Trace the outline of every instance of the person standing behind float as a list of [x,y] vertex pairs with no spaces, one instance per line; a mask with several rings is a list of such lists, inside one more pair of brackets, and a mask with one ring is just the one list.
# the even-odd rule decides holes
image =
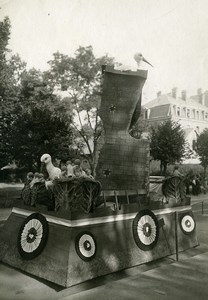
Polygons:
[[179,170],[179,166],[176,166],[174,167],[173,176],[181,177],[185,177],[184,176]]
[[192,187],[192,193],[193,195],[197,195],[197,190],[196,179],[196,175],[194,175],[194,176],[191,183]]
[[26,181],[22,190],[21,195],[21,199],[22,199],[24,204],[26,205],[30,205],[31,203],[31,183],[34,177],[34,174],[31,172],[30,171],[27,175]]
[[200,175],[197,174],[196,177],[196,195],[200,194],[201,192],[201,180]]
[[185,177],[186,192],[187,195],[191,194],[190,193],[191,177],[191,176],[190,172],[188,172]]

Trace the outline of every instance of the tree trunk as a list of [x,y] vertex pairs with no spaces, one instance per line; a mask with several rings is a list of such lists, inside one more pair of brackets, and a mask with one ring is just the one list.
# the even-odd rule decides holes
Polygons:
[[164,166],[163,173],[164,177],[166,175],[167,167],[167,163],[165,162],[164,161],[163,166]]
[[160,175],[164,174],[163,173],[163,164],[161,160],[160,162]]
[[167,175],[166,174],[167,168],[167,162],[162,162],[161,160],[160,167],[160,174],[163,176]]

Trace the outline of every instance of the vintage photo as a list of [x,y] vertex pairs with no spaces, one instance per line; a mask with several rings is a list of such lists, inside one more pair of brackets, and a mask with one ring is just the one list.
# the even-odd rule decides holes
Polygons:
[[202,0],[0,0],[0,300],[91,300],[95,299],[116,300],[160,299],[175,300],[202,300],[208,298],[207,282],[208,278],[208,83],[208,1]]

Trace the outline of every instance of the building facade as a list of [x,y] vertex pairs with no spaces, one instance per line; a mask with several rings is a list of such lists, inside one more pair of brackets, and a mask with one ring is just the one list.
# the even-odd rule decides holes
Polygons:
[[180,96],[177,95],[177,89],[173,88],[171,93],[167,94],[162,94],[158,91],[157,98],[151,101],[144,105],[144,118],[149,126],[156,126],[160,123],[169,119],[174,121],[180,123],[184,131],[186,140],[189,143],[190,149],[194,151],[197,138],[197,135],[201,133],[205,128],[208,128],[208,92],[202,93],[201,89],[198,89],[197,94],[191,97],[187,97],[186,91],[182,91]]

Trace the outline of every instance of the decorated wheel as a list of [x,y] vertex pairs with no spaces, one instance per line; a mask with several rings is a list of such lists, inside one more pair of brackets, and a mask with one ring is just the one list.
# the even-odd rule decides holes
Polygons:
[[39,255],[43,250],[47,242],[48,234],[48,225],[47,221],[44,216],[38,213],[34,213],[32,214],[26,218],[21,227],[18,236],[17,244],[18,246],[18,251],[22,258],[27,259],[27,260],[32,259]]
[[138,247],[143,250],[146,251],[150,250],[154,248],[158,240],[159,236],[159,228],[158,221],[154,213],[149,210],[141,210],[136,216],[133,221],[133,228],[132,226],[134,239]]
[[95,257],[96,251],[96,243],[95,239],[91,233],[89,232],[82,232],[76,237],[75,244],[76,252],[81,259],[87,261],[91,260]]
[[191,234],[195,229],[196,225],[195,221],[191,212],[190,213],[182,214],[180,218],[180,226],[183,233],[187,234]]

